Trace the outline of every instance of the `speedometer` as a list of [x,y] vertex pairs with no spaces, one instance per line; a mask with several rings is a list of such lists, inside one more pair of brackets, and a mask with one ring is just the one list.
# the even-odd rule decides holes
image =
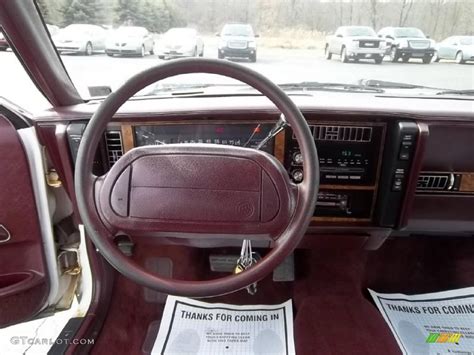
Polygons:
[[[194,143],[219,144],[255,148],[269,133],[272,127],[272,124],[227,124],[223,125],[217,124],[192,124],[170,125],[165,124],[161,125],[151,125],[135,126],[134,130],[135,136],[135,146],[167,144]],[[273,153],[274,144],[271,139],[262,149],[267,152]]]

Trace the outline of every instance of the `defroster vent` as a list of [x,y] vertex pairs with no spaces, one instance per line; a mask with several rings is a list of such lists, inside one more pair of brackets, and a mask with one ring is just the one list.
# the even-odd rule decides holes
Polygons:
[[109,167],[112,167],[120,158],[123,154],[123,149],[121,131],[119,130],[110,130],[106,132],[106,143],[108,159]]

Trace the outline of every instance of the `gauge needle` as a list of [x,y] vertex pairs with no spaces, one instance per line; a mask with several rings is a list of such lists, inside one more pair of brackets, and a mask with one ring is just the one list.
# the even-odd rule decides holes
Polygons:
[[251,135],[248,139],[243,146],[243,147],[247,147],[247,146],[255,135],[256,134],[260,131],[260,128],[261,124],[258,124],[254,129]]
[[283,114],[281,114],[279,119],[275,125],[265,138],[257,145],[255,149],[260,150],[266,143],[272,139],[285,128],[288,124]]

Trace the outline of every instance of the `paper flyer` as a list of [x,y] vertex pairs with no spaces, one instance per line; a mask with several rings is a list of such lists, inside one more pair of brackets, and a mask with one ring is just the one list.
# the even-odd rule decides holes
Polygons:
[[201,354],[205,355],[236,354],[280,354],[291,355],[295,354],[293,331],[293,317],[291,299],[280,305],[258,305],[242,306],[203,302],[181,297],[168,296],[160,326],[159,332],[154,344],[152,354],[170,355],[175,354]]
[[393,294],[384,294],[369,290],[376,304],[395,337],[403,354],[415,354],[419,355],[430,354],[460,354],[467,355],[474,354],[474,287],[434,293],[415,295]]

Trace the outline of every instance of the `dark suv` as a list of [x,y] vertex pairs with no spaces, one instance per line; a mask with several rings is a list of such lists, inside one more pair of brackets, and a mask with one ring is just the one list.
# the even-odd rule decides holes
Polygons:
[[257,50],[256,39],[259,35],[255,35],[252,26],[248,24],[225,24],[220,34],[217,34],[220,38],[218,49],[218,59],[231,58],[247,58],[252,62],[256,62],[257,58]]
[[424,34],[420,29],[411,27],[387,27],[382,29],[378,33],[379,37],[384,38],[387,43],[387,53],[389,55],[392,62],[397,62],[400,58],[404,62],[408,62],[410,58],[418,58],[422,59],[423,63],[427,64],[431,63],[432,58],[435,52],[435,42],[424,35]]

